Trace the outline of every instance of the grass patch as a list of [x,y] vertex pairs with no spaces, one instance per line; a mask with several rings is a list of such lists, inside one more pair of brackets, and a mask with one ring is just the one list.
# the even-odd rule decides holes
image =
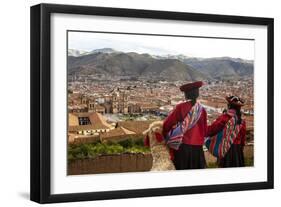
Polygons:
[[245,166],[249,167],[254,166],[254,158],[252,157],[245,157],[244,163],[245,161]]
[[207,168],[218,168],[218,166],[217,162],[210,162],[207,164]]

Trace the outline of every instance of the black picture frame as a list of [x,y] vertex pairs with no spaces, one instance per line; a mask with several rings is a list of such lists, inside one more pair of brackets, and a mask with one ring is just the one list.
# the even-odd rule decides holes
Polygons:
[[[31,143],[30,159],[31,163],[30,174],[30,200],[40,203],[46,203],[113,199],[155,196],[159,196],[187,194],[234,191],[264,189],[270,189],[274,187],[274,149],[273,145],[274,119],[273,115],[274,107],[273,103],[274,89],[273,53],[274,35],[274,20],[269,18],[221,15],[188,13],[161,11],[143,10],[81,6],[46,4],[40,4],[31,7],[31,34],[30,38],[31,46],[31,75],[31,135],[30,139]],[[51,194],[50,189],[50,172],[51,168],[50,155],[51,144],[50,141],[50,129],[51,113],[50,106],[51,94],[50,47],[50,15],[53,13],[61,13],[121,17],[146,18],[168,20],[175,20],[201,22],[211,22],[256,25],[262,25],[267,26],[267,42],[268,40],[267,55],[268,60],[267,71],[268,76],[267,85],[267,115],[267,141],[267,181],[263,182],[228,184],[211,185],[184,187],[177,187],[115,191],[97,192],[92,192],[68,194]]]

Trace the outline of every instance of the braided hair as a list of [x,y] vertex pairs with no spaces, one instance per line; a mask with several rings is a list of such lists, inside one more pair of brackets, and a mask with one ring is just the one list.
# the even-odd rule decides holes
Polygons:
[[190,100],[193,107],[193,104],[194,106],[196,102],[198,97],[199,97],[199,88],[196,88],[189,91],[185,91],[184,93],[185,97],[186,100]]

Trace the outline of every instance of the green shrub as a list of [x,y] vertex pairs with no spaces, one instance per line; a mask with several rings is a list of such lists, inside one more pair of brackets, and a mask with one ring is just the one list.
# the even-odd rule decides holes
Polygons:
[[125,139],[127,140],[123,140],[117,143],[119,144],[123,147],[125,148],[129,148],[133,146],[134,144],[132,139]]
[[146,153],[150,151],[149,147],[144,146],[143,141],[142,139],[132,140],[134,139],[128,139],[118,142],[110,142],[104,143],[98,142],[92,143],[76,144],[72,144],[68,146],[68,160],[71,161],[77,159],[93,158],[100,155],[114,154],[129,153]]

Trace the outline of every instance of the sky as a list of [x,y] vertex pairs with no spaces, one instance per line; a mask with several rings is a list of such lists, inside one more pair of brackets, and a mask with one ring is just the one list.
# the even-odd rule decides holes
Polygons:
[[151,55],[177,55],[182,54],[191,57],[209,58],[214,57],[225,57],[240,58],[250,60],[254,60],[254,40],[221,39],[215,38],[182,37],[175,37],[143,35],[121,34],[96,33],[92,32],[72,32],[68,32],[68,48],[86,51],[91,51],[96,49],[111,48],[118,51],[125,52],[148,53]]

